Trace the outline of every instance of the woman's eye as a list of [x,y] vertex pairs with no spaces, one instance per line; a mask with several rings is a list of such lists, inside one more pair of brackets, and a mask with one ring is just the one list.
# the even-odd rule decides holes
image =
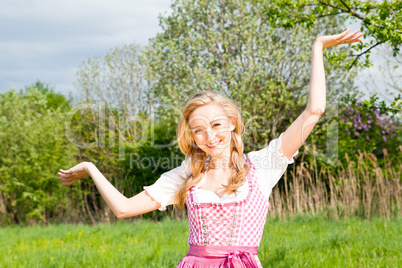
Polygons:
[[204,130],[202,129],[197,129],[193,132],[196,133],[200,133]]
[[216,123],[218,124],[214,124],[213,127],[217,127],[221,125],[222,124]]

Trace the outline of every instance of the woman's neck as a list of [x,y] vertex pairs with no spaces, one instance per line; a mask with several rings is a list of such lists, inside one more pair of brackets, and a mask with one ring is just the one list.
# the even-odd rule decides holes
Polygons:
[[231,157],[225,156],[227,157],[211,157],[208,167],[210,169],[230,169],[232,166],[232,162]]
[[228,170],[226,169],[231,169],[233,163],[232,162],[232,157],[231,159],[232,152],[232,148],[226,148],[226,149],[222,154],[214,156],[209,156],[210,158],[208,166],[209,169],[223,169]]

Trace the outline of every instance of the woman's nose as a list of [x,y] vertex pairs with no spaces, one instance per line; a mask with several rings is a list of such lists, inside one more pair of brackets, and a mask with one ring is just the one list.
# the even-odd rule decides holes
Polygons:
[[216,136],[216,131],[212,130],[211,128],[207,128],[206,132],[207,134],[206,140],[207,139],[209,141],[214,141]]

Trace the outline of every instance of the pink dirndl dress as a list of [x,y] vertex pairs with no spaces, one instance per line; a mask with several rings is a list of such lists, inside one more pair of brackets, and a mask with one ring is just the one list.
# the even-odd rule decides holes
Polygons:
[[251,268],[262,267],[257,255],[257,251],[261,240],[269,206],[269,203],[260,190],[258,184],[255,169],[250,160],[248,158],[246,161],[250,168],[247,178],[249,186],[248,194],[246,198],[240,201],[228,203],[197,203],[193,202],[194,187],[189,190],[187,194],[186,204],[188,212],[189,230],[189,237],[188,242],[190,246],[189,252],[175,268],[205,268],[230,267],[239,268],[244,267]]

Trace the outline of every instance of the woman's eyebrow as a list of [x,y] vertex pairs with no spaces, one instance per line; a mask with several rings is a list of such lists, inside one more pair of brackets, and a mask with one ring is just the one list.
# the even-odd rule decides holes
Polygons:
[[198,127],[202,127],[203,126],[198,123],[195,124],[198,124],[192,127],[191,125],[190,128],[193,129]]

